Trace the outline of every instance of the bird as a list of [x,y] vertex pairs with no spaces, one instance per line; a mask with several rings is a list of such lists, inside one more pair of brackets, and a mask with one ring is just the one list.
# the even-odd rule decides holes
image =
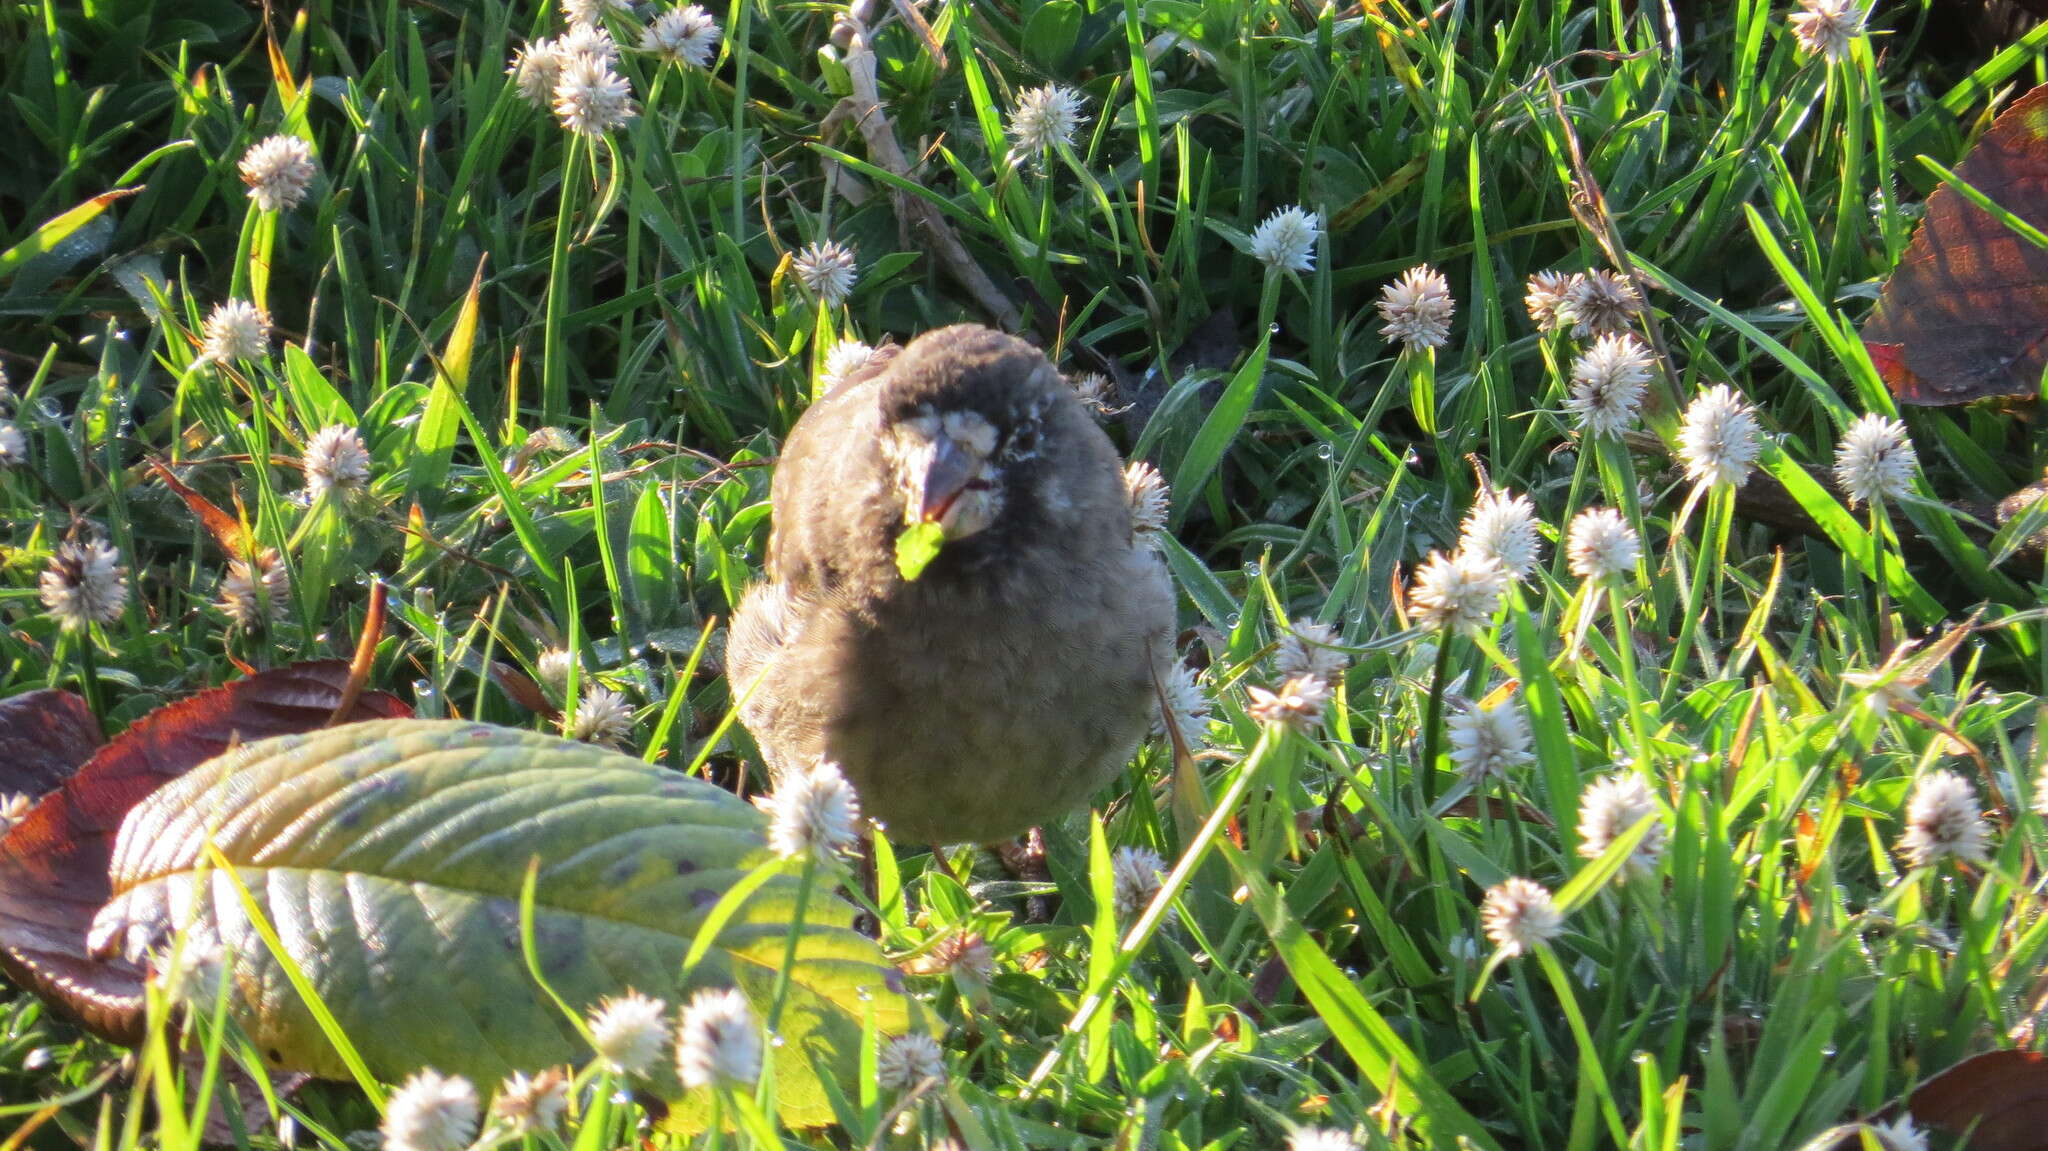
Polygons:
[[[1138,532],[1117,449],[1043,353],[1020,338],[963,323],[926,332],[899,348],[887,347],[805,410],[787,435],[771,481],[771,528],[763,579],[744,593],[728,634],[726,666],[740,715],[775,780],[829,760],[853,786],[865,815],[897,842],[996,844],[1079,809],[1126,765],[1158,713],[1173,654],[1176,601],[1164,560]],[[897,537],[924,523],[939,526],[938,554],[912,579],[896,561]]]

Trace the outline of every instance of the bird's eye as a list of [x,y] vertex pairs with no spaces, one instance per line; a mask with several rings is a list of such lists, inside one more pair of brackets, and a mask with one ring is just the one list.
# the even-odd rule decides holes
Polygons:
[[1016,425],[1005,439],[1002,449],[1002,457],[1007,461],[1013,462],[1033,458],[1038,452],[1040,436],[1040,427],[1037,421],[1031,420]]

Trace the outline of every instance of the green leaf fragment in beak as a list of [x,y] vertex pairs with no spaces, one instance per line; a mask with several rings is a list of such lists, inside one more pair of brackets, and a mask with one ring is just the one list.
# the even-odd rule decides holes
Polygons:
[[897,538],[895,553],[898,570],[906,581],[916,581],[926,567],[937,557],[944,542],[944,530],[940,523],[930,521],[923,521],[908,526]]

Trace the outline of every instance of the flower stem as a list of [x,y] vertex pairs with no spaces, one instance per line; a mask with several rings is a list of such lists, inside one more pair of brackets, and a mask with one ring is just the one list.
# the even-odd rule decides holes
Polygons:
[[1437,797],[1435,767],[1440,748],[1443,702],[1449,670],[1450,656],[1454,633],[1447,628],[1439,634],[1432,687],[1427,701],[1423,735],[1423,751],[1418,771],[1425,811],[1434,804]]
[[1877,636],[1879,648],[1875,662],[1881,662],[1895,646],[1891,623],[1886,566],[1886,545],[1889,523],[1882,497],[1871,501],[1870,531],[1872,542],[1874,570],[1873,589],[1877,615]]

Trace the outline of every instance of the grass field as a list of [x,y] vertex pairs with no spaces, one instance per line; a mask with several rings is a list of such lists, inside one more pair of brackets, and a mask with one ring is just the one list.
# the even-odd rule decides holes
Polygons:
[[[722,1135],[649,1134],[605,1068],[576,1068],[567,1124],[528,1134],[486,1117],[481,1138],[588,1151],[652,1144],[1036,1148],[1787,1148],[1868,1118],[1863,1146],[1918,1151],[1902,1102],[1924,1078],[1972,1054],[2043,1045],[2039,695],[2048,677],[2041,557],[1992,513],[2047,460],[2030,412],[1999,405],[1898,410],[1856,334],[1937,184],[2001,107],[2047,77],[2048,28],[1982,38],[1943,0],[1886,0],[1816,52],[1784,3],[1453,0],[1436,7],[1200,0],[889,4],[749,3],[658,23],[667,7],[378,0],[259,9],[225,0],[0,6],[0,368],[0,695],[69,685],[116,731],[163,703],[253,670],[353,651],[374,582],[390,593],[371,681],[429,715],[548,730],[573,663],[571,730],[728,784],[757,760],[718,671],[724,624],[760,564],[776,446],[844,349],[969,319],[1025,333],[1096,399],[1117,444],[1171,484],[1163,551],[1180,586],[1191,761],[1154,739],[1087,816],[1048,830],[1049,920],[991,860],[897,844],[881,940],[931,1014],[944,1071],[867,1078],[830,1128],[790,1129],[759,1113]],[[12,1146],[183,1149],[199,1144],[202,1067],[243,1054],[230,1028],[192,1064],[169,1058],[162,1018],[138,1060],[0,982],[0,1134]],[[255,1106],[235,1145],[364,1148],[383,1093],[322,1081]],[[443,1127],[383,1123],[391,1151],[461,1151],[460,1098]],[[621,49],[545,47],[580,12]],[[482,671],[498,660],[546,685],[545,710]],[[1344,660],[1288,640],[1305,622],[1327,627]],[[234,522],[210,531],[166,472]]]

